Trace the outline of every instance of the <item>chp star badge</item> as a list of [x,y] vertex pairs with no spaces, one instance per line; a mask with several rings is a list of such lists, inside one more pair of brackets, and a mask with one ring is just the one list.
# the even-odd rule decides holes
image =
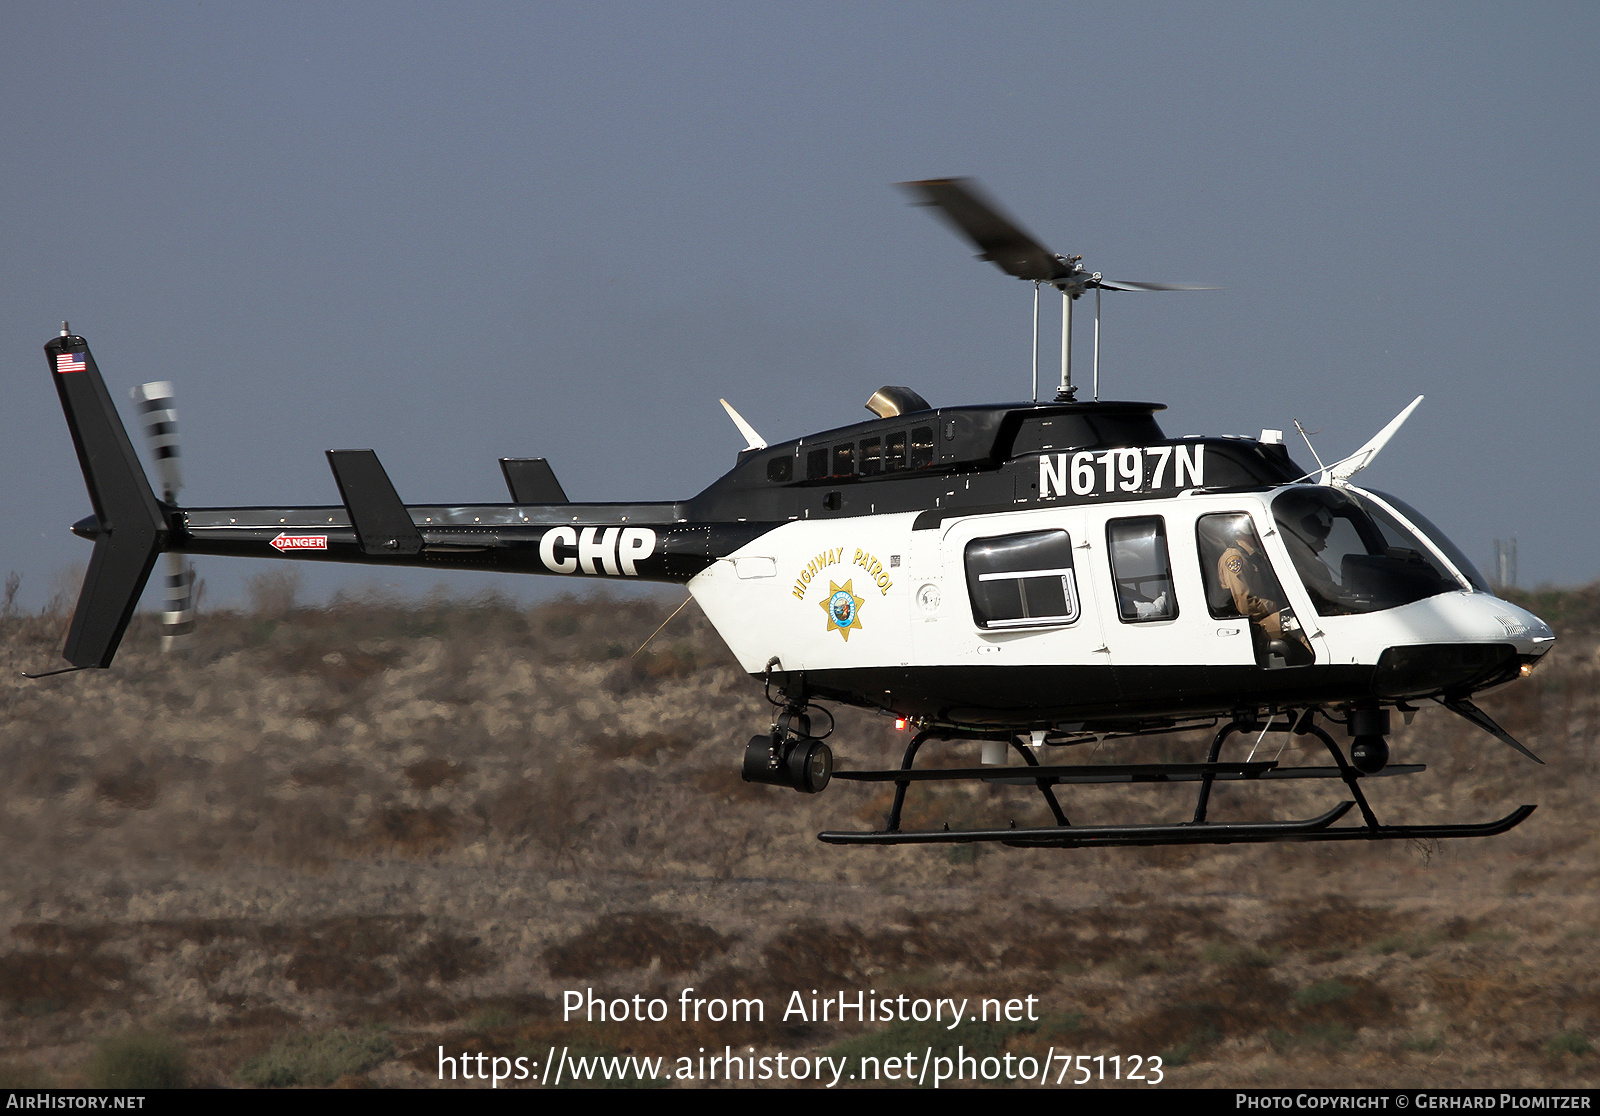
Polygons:
[[865,599],[853,595],[852,580],[848,580],[841,586],[830,581],[830,592],[828,598],[819,603],[828,615],[828,631],[838,631],[847,643],[851,629],[862,629],[859,613]]

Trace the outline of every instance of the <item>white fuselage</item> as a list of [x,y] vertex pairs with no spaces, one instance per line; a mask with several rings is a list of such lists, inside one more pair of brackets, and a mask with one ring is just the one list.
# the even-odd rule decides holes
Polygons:
[[[787,523],[706,568],[688,587],[748,673],[875,669],[1038,667],[1254,668],[1258,660],[1246,618],[1215,619],[1208,602],[1196,525],[1200,517],[1217,513],[1248,513],[1320,666],[1372,667],[1388,647],[1466,643],[1513,644],[1521,655],[1543,654],[1554,637],[1546,625],[1528,612],[1461,582],[1461,588],[1386,610],[1357,615],[1318,616],[1271,516],[1272,491],[1225,494],[1186,493],[1162,500],[1093,504],[974,515],[953,514],[927,529],[916,530],[917,513]],[[971,541],[1042,531],[1066,531],[1071,543],[1071,586],[1077,594],[1072,621],[1017,628],[986,626],[974,615],[965,556]],[[1125,615],[1108,549],[1108,528],[1117,520],[1160,518],[1170,559],[1172,601],[1164,602],[1165,619]]]

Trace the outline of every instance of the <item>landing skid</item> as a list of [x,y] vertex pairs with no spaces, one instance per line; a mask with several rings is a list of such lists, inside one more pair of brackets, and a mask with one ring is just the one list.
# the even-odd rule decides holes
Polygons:
[[[1533,813],[1535,806],[1525,804],[1499,820],[1485,823],[1438,825],[1386,825],[1379,823],[1358,782],[1375,776],[1354,769],[1330,735],[1312,723],[1310,711],[1278,730],[1314,735],[1324,742],[1336,764],[1331,767],[1280,768],[1275,762],[1218,763],[1222,746],[1231,735],[1255,728],[1234,721],[1217,732],[1205,763],[1045,766],[1014,737],[1006,738],[1027,764],[1025,769],[996,767],[913,769],[914,759],[928,739],[994,739],[993,734],[924,731],[911,740],[899,770],[834,772],[835,779],[863,782],[895,782],[896,792],[884,829],[873,832],[828,831],[817,835],[826,843],[844,845],[948,844],[989,842],[1024,848],[1075,848],[1361,840],[1426,840],[1492,836],[1509,831]],[[1056,820],[1054,827],[958,830],[901,830],[900,820],[910,784],[931,781],[976,781],[1037,786]],[[1057,785],[1127,782],[1199,782],[1200,786],[1193,820],[1182,824],[1072,826],[1053,791]],[[1353,797],[1314,819],[1279,822],[1216,823],[1206,820],[1210,794],[1215,781],[1286,779],[1341,779]],[[1390,765],[1377,774],[1386,776],[1419,773],[1424,765]],[[1333,826],[1357,806],[1365,825]]]

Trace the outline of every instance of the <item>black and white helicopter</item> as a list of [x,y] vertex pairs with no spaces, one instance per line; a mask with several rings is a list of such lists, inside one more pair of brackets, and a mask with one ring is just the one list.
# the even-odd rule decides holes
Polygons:
[[[72,669],[109,666],[159,554],[168,553],[169,623],[176,634],[189,622],[184,554],[236,555],[683,583],[748,673],[765,684],[779,715],[744,751],[744,779],[816,793],[834,778],[897,784],[883,830],[820,834],[834,844],[994,842],[1033,847],[1449,838],[1501,834],[1527,818],[1529,805],[1487,824],[1382,825],[1362,792],[1362,779],[1422,771],[1388,762],[1389,715],[1435,700],[1531,759],[1537,759],[1472,703],[1473,694],[1527,674],[1555,640],[1543,621],[1495,595],[1465,555],[1408,503],[1354,484],[1421,398],[1352,455],[1307,471],[1291,460],[1281,435],[1169,438],[1156,421],[1162,404],[1098,400],[1079,401],[1071,376],[1071,308],[1084,293],[1101,291],[1180,290],[1179,286],[1113,281],[1043,247],[965,179],[904,183],[919,203],[933,206],[1007,274],[1035,283],[1035,401],[935,408],[907,387],[882,387],[867,403],[872,419],[770,446],[724,401],[748,443],[732,469],[697,495],[679,502],[572,504],[545,459],[501,459],[510,501],[486,505],[406,505],[371,449],[327,452],[342,503],[326,507],[179,507],[175,416],[168,384],[146,384],[134,393],[156,448],[163,499],[152,490],[85,340],[66,327],[45,348],[95,510],[72,529],[96,544],[63,652]],[[924,780],[981,780],[1037,786],[1056,824],[1031,828],[907,831],[899,824],[909,785]],[[1194,817],[1180,824],[1073,826],[1055,794],[1061,785],[1152,781],[1196,784]],[[1214,823],[1206,815],[1216,781],[1337,779],[1350,797],[1319,817],[1283,822]],[[877,710],[915,729],[898,770],[836,770],[821,726],[829,701]],[[1146,737],[1216,725],[1209,751],[1199,763],[1043,763],[1038,755],[1093,741]],[[1221,758],[1232,737],[1309,736],[1325,745],[1332,763],[1317,768]],[[1045,285],[1063,294],[1062,378],[1052,401],[1038,401],[1038,290]],[[929,741],[977,742],[982,762],[968,767],[915,767]],[[1335,824],[1357,806],[1361,824]],[[1350,738],[1349,758],[1329,727]]]

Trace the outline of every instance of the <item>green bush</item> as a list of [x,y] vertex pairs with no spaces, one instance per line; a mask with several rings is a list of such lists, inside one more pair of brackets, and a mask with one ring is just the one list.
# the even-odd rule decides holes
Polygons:
[[1552,1038],[1547,1045],[1547,1051],[1553,1055],[1569,1054],[1578,1055],[1590,1053],[1593,1049],[1582,1032],[1572,1031],[1566,1031]]
[[89,1087],[99,1089],[166,1089],[183,1087],[187,1077],[186,1060],[181,1045],[169,1035],[144,1032],[131,1032],[100,1040],[86,1070]]
[[395,1049],[386,1034],[379,1030],[353,1031],[333,1030],[298,1036],[280,1041],[263,1054],[245,1064],[237,1073],[241,1081],[257,1087],[280,1087],[297,1085],[328,1086],[344,1075],[364,1072],[393,1057]]
[[1328,980],[1311,985],[1296,992],[1293,997],[1296,1007],[1305,1008],[1341,1002],[1355,995],[1356,989],[1337,980]]

